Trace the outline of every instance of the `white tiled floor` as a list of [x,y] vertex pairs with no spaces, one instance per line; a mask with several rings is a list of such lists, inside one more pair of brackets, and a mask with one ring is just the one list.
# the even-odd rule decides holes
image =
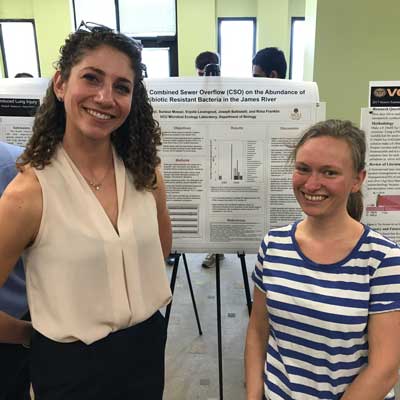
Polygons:
[[[215,276],[215,268],[205,269],[200,266],[205,254],[187,254],[187,259],[202,327],[203,335],[199,337],[182,259],[179,269],[169,327],[166,363],[166,384],[164,400],[213,400],[219,399],[219,392],[216,309]],[[228,254],[221,262],[221,298],[224,399],[235,400],[245,399],[243,372],[243,354],[245,333],[247,328],[248,316],[240,262],[236,254]],[[250,274],[253,268],[255,256],[246,256],[246,263]],[[167,267],[170,274],[173,267]]]

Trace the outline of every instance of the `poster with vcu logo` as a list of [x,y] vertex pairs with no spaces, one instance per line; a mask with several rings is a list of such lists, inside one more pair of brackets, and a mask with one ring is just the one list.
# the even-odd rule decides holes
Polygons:
[[363,222],[380,232],[395,242],[400,243],[400,81],[376,81],[369,84],[370,107],[361,109],[361,128],[365,131],[368,143],[367,150],[367,176],[363,191],[365,209],[363,217]]
[[400,107],[400,81],[371,81],[370,84],[369,96],[370,100],[369,107]]

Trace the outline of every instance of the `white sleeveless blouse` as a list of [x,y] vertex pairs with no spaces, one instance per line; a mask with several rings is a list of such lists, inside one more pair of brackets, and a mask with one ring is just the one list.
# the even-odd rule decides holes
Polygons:
[[126,171],[123,163],[114,152],[114,162],[118,203],[117,233],[107,215],[91,189],[63,148],[59,146],[50,164],[42,170],[35,170],[42,189],[43,209],[39,232],[33,245],[25,251],[24,256],[29,307],[34,328],[49,338],[61,342],[71,342],[80,340],[87,344],[93,343],[113,332],[133,325],[145,320],[172,300],[159,237],[156,204],[152,193],[148,191],[136,191],[132,176]]

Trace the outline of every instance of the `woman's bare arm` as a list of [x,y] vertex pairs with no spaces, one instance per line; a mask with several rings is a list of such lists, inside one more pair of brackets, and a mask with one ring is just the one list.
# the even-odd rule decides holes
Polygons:
[[8,186],[0,199],[0,287],[4,284],[14,266],[24,250],[34,239],[39,229],[42,210],[42,197],[40,185],[33,171],[28,170],[23,173],[19,173]]
[[[34,239],[39,229],[42,211],[42,197],[40,185],[34,173],[30,170],[26,170],[24,173],[20,173],[9,185],[3,194],[0,199],[0,287],[4,284],[23,251]],[[6,343],[25,344],[29,343],[32,328],[30,322],[22,321],[15,318],[3,312],[0,312],[0,342]]]
[[254,289],[254,297],[252,309],[247,331],[245,350],[245,368],[247,400],[262,400],[264,395],[264,383],[263,376],[264,370],[266,345],[269,335],[269,325],[267,316],[266,299],[266,294],[256,287]]
[[368,364],[357,377],[349,386],[340,400],[383,400],[385,396],[395,385],[398,379],[398,372],[400,364],[400,311],[394,311],[383,313],[370,315],[368,325],[368,341],[369,345]]

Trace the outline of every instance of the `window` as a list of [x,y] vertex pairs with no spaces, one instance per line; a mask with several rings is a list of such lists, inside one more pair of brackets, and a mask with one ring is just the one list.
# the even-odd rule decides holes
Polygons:
[[144,48],[142,52],[142,62],[146,65],[147,71],[147,75],[150,77],[159,78],[168,77],[170,76],[169,55],[169,48]]
[[291,26],[291,39],[290,56],[289,79],[301,81],[303,80],[304,64],[305,37],[305,17],[292,17]]
[[82,20],[86,22],[95,22],[104,25],[113,29],[117,29],[116,9],[114,0],[74,0],[73,5],[74,14],[75,22],[75,29],[77,28]]
[[235,77],[252,77],[252,58],[255,51],[256,18],[218,18],[218,51],[220,55],[221,65],[221,75]]
[[123,33],[137,37],[143,37],[176,36],[176,30],[175,0],[119,0],[119,9],[120,29]]
[[143,61],[147,68],[148,77],[157,77],[178,76],[177,36],[176,31],[176,0],[73,0],[75,29],[82,20],[102,24],[118,30],[126,35],[140,40],[144,48],[142,53]]
[[0,45],[5,77],[13,77],[18,73],[24,72],[29,73],[35,77],[40,77],[40,69],[37,46],[35,26],[33,20],[0,20]]

